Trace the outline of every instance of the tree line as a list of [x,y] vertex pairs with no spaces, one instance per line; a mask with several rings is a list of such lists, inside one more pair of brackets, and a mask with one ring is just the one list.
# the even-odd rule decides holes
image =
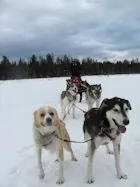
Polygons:
[[11,61],[5,56],[4,55],[0,61],[0,80],[17,79],[38,78],[55,77],[70,76],[69,67],[70,69],[70,64],[73,60],[80,61],[82,69],[82,71],[81,75],[104,75],[125,74],[136,74],[140,73],[140,63],[138,59],[126,60],[113,62],[109,61],[101,61],[103,62],[90,58],[91,57],[83,58],[81,61],[77,58],[73,58],[66,55],[65,55],[61,57],[57,56],[58,57],[54,57],[54,55],[49,53],[44,57],[38,57],[34,54],[27,60],[25,60],[20,58],[18,62],[16,61]]

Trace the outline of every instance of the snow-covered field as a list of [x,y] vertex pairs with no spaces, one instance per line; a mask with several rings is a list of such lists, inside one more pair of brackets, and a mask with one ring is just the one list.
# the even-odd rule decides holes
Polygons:
[[[55,106],[61,116],[59,98],[60,93],[65,87],[65,78],[51,78],[49,79],[19,80],[9,81],[0,81],[0,187],[37,187],[56,186],[57,163],[54,162],[56,157],[48,152],[47,151],[43,152],[43,162],[46,175],[44,179],[40,181],[37,177],[37,170],[35,148],[34,150],[32,135],[32,121],[33,117],[32,114],[35,109],[41,106],[48,105]],[[91,83],[101,83],[103,90],[102,98],[116,96],[123,97],[129,100],[132,106],[132,111],[130,111],[130,120],[131,122],[127,129],[127,131],[123,138],[122,143],[121,157],[123,169],[128,176],[128,180],[118,180],[116,177],[116,173],[114,163],[114,157],[111,155],[107,155],[105,147],[100,147],[95,157],[94,168],[93,167],[95,182],[90,186],[101,187],[140,187],[140,108],[140,87],[139,89],[140,81],[140,75],[121,75],[119,76],[91,76],[83,77],[83,81],[86,78]],[[89,186],[84,181],[86,172],[87,160],[84,155],[86,150],[86,144],[72,144],[73,149],[75,154],[78,159],[78,162],[71,162],[69,154],[65,152],[64,171],[66,182],[62,185],[66,187]],[[67,116],[65,121],[72,140],[82,141],[83,139],[82,127],[83,123],[83,113],[76,109],[76,119],[72,119],[71,115]],[[86,109],[87,107],[84,100],[81,104],[77,103],[79,107]]]

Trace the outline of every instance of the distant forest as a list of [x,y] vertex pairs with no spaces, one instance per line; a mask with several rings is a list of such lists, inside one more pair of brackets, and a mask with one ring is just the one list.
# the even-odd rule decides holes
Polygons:
[[5,56],[2,57],[2,60],[0,60],[0,80],[18,79],[37,78],[55,77],[70,76],[69,70],[70,64],[70,62],[74,59],[78,61],[80,61],[82,69],[82,75],[104,75],[125,74],[136,74],[140,73],[140,63],[138,59],[133,59],[130,61],[126,59],[122,61],[116,61],[115,63],[110,61],[98,61],[91,58],[90,57],[84,58],[81,61],[77,58],[73,58],[66,55],[65,55],[61,57],[56,57],[55,58],[53,54],[48,54],[44,57],[37,57],[37,56],[33,54],[28,60],[21,59],[17,62],[11,61]]

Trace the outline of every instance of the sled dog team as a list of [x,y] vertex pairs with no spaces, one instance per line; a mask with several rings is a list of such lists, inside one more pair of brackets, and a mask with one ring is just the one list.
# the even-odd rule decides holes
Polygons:
[[[87,141],[87,150],[85,156],[88,158],[86,176],[86,183],[90,184],[94,182],[94,176],[92,170],[94,165],[93,161],[95,153],[98,147],[102,145],[106,145],[107,153],[114,154],[116,172],[118,179],[127,179],[127,175],[123,171],[121,165],[120,151],[121,149],[121,140],[122,134],[126,132],[126,128],[129,123],[129,119],[128,114],[131,109],[131,105],[129,100],[122,98],[116,97],[103,99],[100,105],[102,89],[101,84],[90,85],[87,81],[82,81],[81,85],[85,90],[85,95],[88,111],[84,114],[83,131],[85,141]],[[56,159],[59,164],[58,171],[58,175],[56,183],[61,184],[65,182],[63,165],[64,159],[64,149],[70,153],[72,161],[78,161],[72,149],[70,137],[63,120],[61,120],[56,109],[50,106],[44,106],[35,110],[34,112],[33,135],[36,148],[38,171],[38,176],[41,180],[45,175],[42,163],[42,150],[43,148],[50,151],[52,153],[56,153]],[[60,100],[63,116],[67,115],[72,108],[72,117],[75,118],[75,109],[77,97],[78,89],[77,85],[73,83],[69,83],[67,79],[66,91],[65,89],[60,95]],[[113,147],[113,151],[111,151],[108,144],[112,142]],[[94,103],[96,103],[96,108],[92,108]]]

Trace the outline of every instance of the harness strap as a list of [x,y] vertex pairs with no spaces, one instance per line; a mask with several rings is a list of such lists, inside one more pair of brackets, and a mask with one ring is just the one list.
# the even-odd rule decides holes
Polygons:
[[55,131],[51,132],[53,133],[46,134],[43,136],[48,136],[53,137],[47,142],[49,143],[44,144],[40,144],[45,147],[52,143],[52,142],[56,136],[57,135]]
[[118,127],[119,130],[119,126],[115,120],[114,118],[113,120],[114,124]]
[[111,141],[115,141],[113,140],[117,139],[111,136],[107,133],[104,131],[101,132],[104,134],[109,138],[110,138]]
[[73,106],[75,104],[71,104],[71,107],[70,105],[69,109],[67,113],[66,112],[62,119],[65,120],[66,117]]

